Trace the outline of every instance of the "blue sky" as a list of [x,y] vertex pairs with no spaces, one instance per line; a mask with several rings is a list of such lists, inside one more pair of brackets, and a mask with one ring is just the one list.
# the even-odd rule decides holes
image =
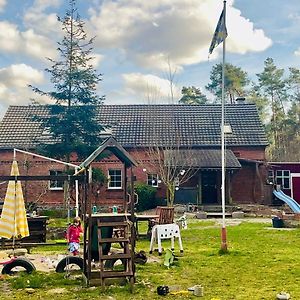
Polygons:
[[[223,4],[221,0],[78,0],[79,13],[86,24],[86,31],[90,37],[97,36],[94,44],[95,68],[105,75],[99,87],[99,95],[106,95],[106,104],[171,103],[168,78],[169,70],[175,72],[174,83],[175,102],[179,99],[182,86],[196,86],[202,88],[209,82],[209,77],[212,66],[221,61],[221,46],[214,50],[213,54],[208,61],[208,50]],[[48,103],[49,99],[39,97],[30,91],[28,83],[46,90],[51,90],[48,74],[43,71],[49,65],[45,57],[58,58],[56,49],[62,35],[56,15],[64,16],[68,0],[0,0],[0,116],[1,118],[9,105],[25,105],[30,103],[33,98],[43,103]],[[286,69],[300,66],[300,9],[299,0],[282,1],[278,0],[227,0],[227,23],[228,37],[226,41],[226,61],[238,66],[248,73],[251,78],[255,80],[255,74],[262,72],[265,58],[273,57],[276,65]]]

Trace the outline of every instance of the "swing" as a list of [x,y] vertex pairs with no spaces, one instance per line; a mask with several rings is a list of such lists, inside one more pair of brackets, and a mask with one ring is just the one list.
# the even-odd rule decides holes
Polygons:
[[[57,265],[56,268],[56,272],[61,273],[65,273],[64,277],[66,278],[70,277],[71,267],[72,265],[76,265],[82,272],[83,268],[83,260],[82,258],[77,256],[67,255],[67,256],[60,260]],[[68,225],[66,237],[68,250],[69,252],[69,239],[68,235],[70,226],[71,226],[70,221],[70,210],[71,212],[70,204],[70,200],[69,181],[68,184],[67,201],[68,221]]]
[[0,265],[3,265],[2,274],[12,274],[15,267],[20,267],[24,268],[27,273],[29,274],[36,270],[36,269],[32,262],[31,263],[28,259],[21,257],[14,257],[8,261],[0,262]]

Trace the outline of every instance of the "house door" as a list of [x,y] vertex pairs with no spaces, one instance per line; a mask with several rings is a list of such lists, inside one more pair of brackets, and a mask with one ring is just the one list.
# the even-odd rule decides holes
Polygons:
[[291,195],[292,193],[292,198],[300,204],[300,173],[299,175],[297,174],[299,176],[292,176],[291,179],[292,188]]
[[217,172],[215,171],[203,171],[201,174],[201,180],[202,200],[202,204],[216,204],[218,203],[217,198]]
[[179,190],[176,190],[175,195],[175,201],[173,201],[177,204],[197,204],[197,199],[198,189],[194,187],[180,187]]

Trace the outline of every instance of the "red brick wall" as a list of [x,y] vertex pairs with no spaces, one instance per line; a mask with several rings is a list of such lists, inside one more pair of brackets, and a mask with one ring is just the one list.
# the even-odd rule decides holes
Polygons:
[[266,161],[265,151],[263,147],[255,147],[251,148],[241,147],[232,147],[229,149],[231,149],[237,158],[242,158],[252,160]]
[[[233,175],[231,189],[233,201],[237,203],[250,203],[263,201],[263,191],[259,191],[255,177],[255,169],[254,164],[250,165],[244,165],[242,169]],[[27,182],[22,182],[24,196],[26,202],[38,202],[40,205],[63,206],[63,191],[48,190],[48,182],[44,181],[37,182],[31,181]],[[51,162],[29,155],[17,153],[17,159],[21,175],[49,175],[49,169],[58,170],[63,170],[64,166],[60,164]],[[91,192],[90,197],[92,203],[112,205],[112,203],[119,204],[123,203],[124,190],[109,190],[106,183],[99,189],[94,188]],[[154,166],[149,162],[148,155],[144,150],[139,150],[128,151],[139,163],[138,167],[134,169],[134,175],[136,178],[136,182],[140,182],[147,183],[147,173],[157,173]],[[257,148],[252,150],[236,146],[233,150],[238,157],[247,159],[260,160],[264,160],[265,157],[263,148]],[[94,162],[92,166],[101,168],[106,176],[108,173],[108,169],[117,168],[124,169],[122,164],[115,156],[109,156],[99,162]],[[9,175],[13,156],[12,151],[0,151],[0,175]],[[165,187],[160,183],[157,192],[157,197],[162,198],[166,197]],[[0,198],[4,198],[7,184],[0,184]],[[191,186],[197,184],[197,180],[186,184],[186,186]],[[25,159],[29,161],[26,168]],[[74,164],[80,164],[80,162],[73,161]],[[130,177],[130,171],[128,170],[127,176]],[[70,202],[74,205],[74,199]]]
[[271,198],[269,194],[269,186],[266,184],[267,180],[267,169],[265,164],[260,164],[257,169],[255,163],[242,163],[242,168],[238,172],[233,174],[232,181],[232,185],[231,194],[233,203],[246,203],[271,204]]

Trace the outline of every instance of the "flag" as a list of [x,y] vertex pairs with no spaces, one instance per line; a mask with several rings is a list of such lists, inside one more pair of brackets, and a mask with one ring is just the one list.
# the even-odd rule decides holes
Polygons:
[[[27,221],[25,208],[23,195],[22,191],[21,182],[12,180],[14,181],[9,181],[0,220],[0,236],[5,238],[20,237],[24,237],[29,236],[28,223]],[[11,176],[18,176],[19,172],[17,163],[14,159],[12,166],[11,172]]]
[[211,44],[209,50],[209,54],[212,54],[213,51],[215,47],[216,47],[221,43],[224,41],[227,36],[227,31],[225,21],[225,10],[224,8],[221,14],[217,25],[215,31]]

